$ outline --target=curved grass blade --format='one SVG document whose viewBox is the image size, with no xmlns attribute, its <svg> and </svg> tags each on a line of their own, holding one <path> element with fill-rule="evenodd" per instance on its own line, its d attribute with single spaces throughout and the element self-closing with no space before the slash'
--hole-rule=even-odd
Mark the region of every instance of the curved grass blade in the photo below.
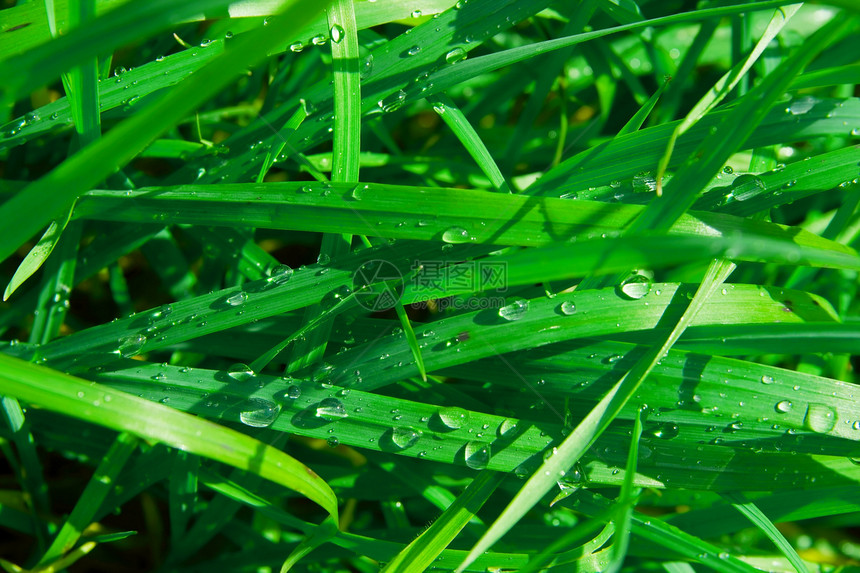
<svg viewBox="0 0 860 573">
<path fill-rule="evenodd" d="M 462 494 L 417 538 L 404 549 L 382 569 L 382 573 L 419 573 L 426 570 L 477 513 L 506 476 L 501 472 L 483 471 L 473 480 Z"/>
<path fill-rule="evenodd" d="M 296 460 L 243 434 L 149 401 L 89 384 L 71 376 L 0 354 L 0 388 L 4 394 L 105 427 L 129 433 L 145 439 L 156 440 L 183 450 L 252 472 L 264 478 L 299 492 L 320 505 L 333 516 L 337 516 L 337 500 L 328 485 L 311 470 Z"/>
<path fill-rule="evenodd" d="M 74 508 L 47 550 L 40 559 L 37 567 L 44 567 L 69 552 L 79 539 L 83 531 L 92 521 L 125 464 L 139 445 L 139 439 L 123 431 L 116 439 L 110 449 L 101 460 L 94 474 L 76 503 Z"/>
<path fill-rule="evenodd" d="M 789 561 L 798 573 L 809 573 L 809 569 L 789 542 L 775 526 L 754 503 L 746 499 L 742 494 L 735 492 L 728 492 L 721 494 L 725 499 L 769 538 Z"/>
<path fill-rule="evenodd" d="M 31 249 L 19 265 L 4 291 L 3 300 L 5 301 L 31 276 L 42 266 L 53 250 L 60 239 L 63 231 L 71 219 L 73 208 L 69 208 L 63 216 L 51 222 L 46 230 L 35 246 Z"/>
</svg>

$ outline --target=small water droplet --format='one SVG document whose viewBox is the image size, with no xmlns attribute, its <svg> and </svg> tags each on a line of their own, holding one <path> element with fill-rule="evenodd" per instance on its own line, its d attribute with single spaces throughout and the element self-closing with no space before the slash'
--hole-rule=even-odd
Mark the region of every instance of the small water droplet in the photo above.
<svg viewBox="0 0 860 573">
<path fill-rule="evenodd" d="M 732 184 L 732 197 L 737 201 L 745 201 L 757 196 L 766 191 L 767 187 L 763 180 L 759 177 L 753 174 L 742 174 L 736 178 Z"/>
<path fill-rule="evenodd" d="M 461 47 L 456 47 L 451 50 L 445 55 L 445 59 L 448 64 L 454 64 L 463 60 L 467 58 L 467 53 L 465 49 Z"/>
<path fill-rule="evenodd" d="M 336 448 L 340 443 L 338 438 L 334 436 L 330 436 L 332 437 L 327 438 L 326 443 L 328 447 L 332 448 Z"/>
<path fill-rule="evenodd" d="M 342 26 L 336 24 L 330 28 L 330 33 L 331 39 L 333 43 L 340 43 L 343 39 L 345 35 L 345 32 Z"/>
<path fill-rule="evenodd" d="M 444 426 L 451 429 L 458 429 L 468 422 L 470 415 L 468 411 L 458 407 L 445 407 L 438 410 L 436 414 Z"/>
<path fill-rule="evenodd" d="M 805 114 L 813 108 L 818 101 L 816 98 L 809 96 L 801 96 L 803 97 L 796 98 L 789 104 L 788 111 L 793 115 L 800 115 Z"/>
<path fill-rule="evenodd" d="M 727 165 L 722 169 L 723 173 L 730 174 L 734 173 L 733 172 L 733 168 L 731 166 Z"/>
<path fill-rule="evenodd" d="M 326 37 L 322 34 L 317 34 L 312 38 L 311 42 L 313 45 L 320 46 L 325 44 L 326 42 Z"/>
<path fill-rule="evenodd" d="M 407 55 L 410 56 L 414 56 L 420 53 L 421 51 L 421 47 L 416 45 L 417 46 L 413 46 L 407 50 Z"/>
<path fill-rule="evenodd" d="M 414 18 L 418 18 L 422 16 L 422 12 L 420 9 L 416 9 L 411 12 L 411 17 Z"/>
<path fill-rule="evenodd" d="M 482 470 L 487 468 L 491 456 L 490 451 L 490 444 L 476 441 L 471 441 L 466 444 L 465 451 L 465 461 L 467 466 L 472 469 L 478 470 Z"/>
<path fill-rule="evenodd" d="M 627 278 L 619 285 L 619 289 L 622 295 L 626 298 L 636 300 L 643 298 L 650 292 L 652 284 L 651 279 L 643 275 L 638 274 L 634 274 Z"/>
<path fill-rule="evenodd" d="M 645 432 L 655 438 L 666 440 L 669 440 L 676 437 L 679 433 L 679 427 L 676 423 L 666 422 L 657 425 Z"/>
<path fill-rule="evenodd" d="M 243 404 L 239 416 L 241 422 L 249 426 L 256 427 L 269 427 L 275 420 L 279 412 L 279 408 L 277 404 L 261 398 L 252 398 Z"/>
<path fill-rule="evenodd" d="M 561 313 L 568 316 L 572 315 L 576 313 L 576 304 L 572 301 L 565 301 L 560 305 L 559 309 Z"/>
<path fill-rule="evenodd" d="M 768 375 L 762 375 L 761 378 L 761 383 L 767 385 L 772 384 L 774 383 L 774 379 L 772 376 Z"/>
<path fill-rule="evenodd" d="M 304 48 L 304 44 L 300 41 L 296 41 L 292 43 L 291 43 L 289 47 L 289 48 L 292 52 L 297 53 L 301 52 Z"/>
<path fill-rule="evenodd" d="M 341 401 L 335 398 L 325 398 L 317 404 L 316 413 L 317 417 L 329 420 L 344 418 L 348 416 L 346 410 Z"/>
<path fill-rule="evenodd" d="M 464 228 L 455 226 L 456 227 L 451 227 L 444 231 L 441 239 L 447 243 L 455 244 L 466 243 L 470 241 L 471 239 L 469 232 Z"/>
<path fill-rule="evenodd" d="M 529 306 L 529 301 L 524 299 L 519 299 L 499 309 L 498 315 L 508 321 L 513 321 L 521 319 L 528 312 Z"/>
</svg>

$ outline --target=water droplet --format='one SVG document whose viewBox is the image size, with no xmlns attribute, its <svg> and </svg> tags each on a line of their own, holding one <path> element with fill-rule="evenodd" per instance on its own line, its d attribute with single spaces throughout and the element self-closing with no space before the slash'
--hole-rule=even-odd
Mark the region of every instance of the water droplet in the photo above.
<svg viewBox="0 0 860 573">
<path fill-rule="evenodd" d="M 373 68 L 373 55 L 368 55 L 361 64 L 359 74 L 361 79 L 367 79 L 372 72 Z"/>
<path fill-rule="evenodd" d="M 508 321 L 513 321 L 521 319 L 527 312 L 529 308 L 529 301 L 524 299 L 519 299 L 499 309 L 498 315 Z"/>
<path fill-rule="evenodd" d="M 341 401 L 335 398 L 325 398 L 317 404 L 316 413 L 317 417 L 330 420 L 348 417 L 346 410 Z"/>
<path fill-rule="evenodd" d="M 245 381 L 253 378 L 255 374 L 248 365 L 241 363 L 236 363 L 229 367 L 228 372 L 228 376 L 238 381 Z"/>
<path fill-rule="evenodd" d="M 395 446 L 401 450 L 406 449 L 414 445 L 422 435 L 421 432 L 410 427 L 401 426 L 393 428 L 392 432 L 391 439 Z"/>
<path fill-rule="evenodd" d="M 808 407 L 804 420 L 805 426 L 812 431 L 820 433 L 826 433 L 830 431 L 835 427 L 837 419 L 835 411 L 827 405 L 815 403 L 810 403 Z"/>
<path fill-rule="evenodd" d="M 340 443 L 338 438 L 334 436 L 330 436 L 332 437 L 327 438 L 326 443 L 328 447 L 332 448 L 336 448 Z"/>
<path fill-rule="evenodd" d="M 320 46 L 325 44 L 326 42 L 326 37 L 322 34 L 318 34 L 313 37 L 311 41 L 313 45 Z"/>
<path fill-rule="evenodd" d="M 761 194 L 766 191 L 767 187 L 763 180 L 754 174 L 742 174 L 735 179 L 732 185 L 732 197 L 737 201 L 746 201 Z"/>
<path fill-rule="evenodd" d="M 643 275 L 637 274 L 633 274 L 622 282 L 619 287 L 621 293 L 625 298 L 636 300 L 643 298 L 650 292 L 652 284 L 651 279 Z"/>
<path fill-rule="evenodd" d="M 445 59 L 448 64 L 454 64 L 463 60 L 467 58 L 467 54 L 466 50 L 461 47 L 456 47 L 451 50 L 445 55 Z"/>
<path fill-rule="evenodd" d="M 788 111 L 793 115 L 801 115 L 810 111 L 818 101 L 817 99 L 809 96 L 801 96 L 803 97 L 796 98 L 789 104 Z"/>
<path fill-rule="evenodd" d="M 575 314 L 576 310 L 576 306 L 574 302 L 570 301 L 565 301 L 560 305 L 559 309 L 562 314 L 569 316 Z"/>
<path fill-rule="evenodd" d="M 411 17 L 414 18 L 418 18 L 422 16 L 422 12 L 420 9 L 416 9 L 411 12 Z"/>
<path fill-rule="evenodd" d="M 465 451 L 465 461 L 467 466 L 472 469 L 479 470 L 486 469 L 491 456 L 490 451 L 490 444 L 476 441 L 471 441 L 466 444 Z"/>
<path fill-rule="evenodd" d="M 420 53 L 421 51 L 421 47 L 416 45 L 412 47 L 407 50 L 407 55 L 410 56 L 414 56 Z"/>
<path fill-rule="evenodd" d="M 518 422 L 512 419 L 506 418 L 499 426 L 497 432 L 500 437 L 505 438 L 511 438 L 515 436 L 518 432 Z"/>
<path fill-rule="evenodd" d="M 674 423 L 669 422 L 665 423 L 661 423 L 645 432 L 655 438 L 666 440 L 674 438 L 679 434 L 679 426 Z"/>
<path fill-rule="evenodd" d="M 345 32 L 342 26 L 335 24 L 330 31 L 331 39 L 333 43 L 340 43 L 344 37 Z"/>
<path fill-rule="evenodd" d="M 325 265 L 329 264 L 331 259 L 329 255 L 325 253 L 320 253 L 317 258 L 317 264 L 321 265 Z"/>
<path fill-rule="evenodd" d="M 441 239 L 447 243 L 457 244 L 469 242 L 471 239 L 469 232 L 464 228 L 454 226 L 456 227 L 451 227 L 444 231 Z"/>
<path fill-rule="evenodd" d="M 761 383 L 767 385 L 772 384 L 774 383 L 774 379 L 772 376 L 766 375 L 762 375 L 761 378 Z"/>
<path fill-rule="evenodd" d="M 239 416 L 241 422 L 249 426 L 256 427 L 269 427 L 275 420 L 279 412 L 279 407 L 274 403 L 261 398 L 252 398 L 243 404 Z"/>
<path fill-rule="evenodd" d="M 292 276 L 294 271 L 290 266 L 281 264 L 274 267 L 270 270 L 268 282 L 276 286 L 280 286 L 288 282 Z"/>
<path fill-rule="evenodd" d="M 787 400 L 783 400 L 778 402 L 775 406 L 775 410 L 780 413 L 787 413 L 791 411 L 793 406 L 791 402 Z"/>
<path fill-rule="evenodd" d="M 233 32 L 228 30 L 228 31 L 225 32 L 225 39 L 232 39 L 234 35 Z"/>
<path fill-rule="evenodd" d="M 300 41 L 296 41 L 292 43 L 291 43 L 289 47 L 289 48 L 292 52 L 297 53 L 301 52 L 304 48 L 304 44 Z"/>
<path fill-rule="evenodd" d="M 470 415 L 468 411 L 458 407 L 445 407 L 438 410 L 436 414 L 444 426 L 451 429 L 458 429 L 468 422 Z"/>
<path fill-rule="evenodd" d="M 135 355 L 139 353 L 147 339 L 144 335 L 138 334 L 124 337 L 119 339 L 118 351 L 121 356 L 127 358 Z"/>
<path fill-rule="evenodd" d="M 248 295 L 245 291 L 241 291 L 227 298 L 226 301 L 229 305 L 234 306 L 238 306 L 243 304 L 248 300 Z"/>
<path fill-rule="evenodd" d="M 282 396 L 290 400 L 295 400 L 301 397 L 302 391 L 300 386 L 296 385 L 291 385 L 283 392 Z"/>
<path fill-rule="evenodd" d="M 407 95 L 405 91 L 401 89 L 378 101 L 377 105 L 383 112 L 388 113 L 395 111 L 400 108 L 404 104 Z"/>
<path fill-rule="evenodd" d="M 733 168 L 731 166 L 727 165 L 722 169 L 723 173 L 730 174 L 734 173 L 733 172 Z"/>
</svg>

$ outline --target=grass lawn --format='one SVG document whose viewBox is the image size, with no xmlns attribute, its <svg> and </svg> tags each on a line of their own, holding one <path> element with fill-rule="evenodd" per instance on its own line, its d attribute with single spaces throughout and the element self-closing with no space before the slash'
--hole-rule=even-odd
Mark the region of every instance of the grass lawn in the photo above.
<svg viewBox="0 0 860 573">
<path fill-rule="evenodd" d="M 0 566 L 6 572 L 506 572 L 860 572 L 860 298 L 860 5 L 851 0 L 793 4 L 780 0 L 183 0 L 6 0 L 0 12 L 0 274 L 5 289 L 0 318 Z"/>
</svg>

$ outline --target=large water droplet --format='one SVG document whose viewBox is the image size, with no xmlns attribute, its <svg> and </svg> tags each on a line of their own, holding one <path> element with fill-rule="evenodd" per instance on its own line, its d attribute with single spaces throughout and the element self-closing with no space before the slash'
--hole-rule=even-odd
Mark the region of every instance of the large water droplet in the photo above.
<svg viewBox="0 0 860 573">
<path fill-rule="evenodd" d="M 237 293 L 228 297 L 226 300 L 227 303 L 232 306 L 239 306 L 245 303 L 248 299 L 248 295 L 245 291 L 241 291 Z"/>
<path fill-rule="evenodd" d="M 469 233 L 465 228 L 454 226 L 456 227 L 451 227 L 444 231 L 441 239 L 447 243 L 457 244 L 470 242 L 471 238 Z"/>
<path fill-rule="evenodd" d="M 787 400 L 783 400 L 778 402 L 775 406 L 775 410 L 780 413 L 787 413 L 791 411 L 793 406 L 791 402 Z"/>
<path fill-rule="evenodd" d="M 795 99 L 790 104 L 788 110 L 792 115 L 801 115 L 810 111 L 818 101 L 816 98 L 809 96 L 803 96 Z"/>
<path fill-rule="evenodd" d="M 249 426 L 256 427 L 269 427 L 275 420 L 279 412 L 279 407 L 274 403 L 264 399 L 258 398 L 252 398 L 243 404 L 239 416 L 241 422 Z"/>
<path fill-rule="evenodd" d="M 508 321 L 513 321 L 521 319 L 528 312 L 529 306 L 529 301 L 524 299 L 519 299 L 499 309 L 498 315 Z"/>
<path fill-rule="evenodd" d="M 271 269 L 269 278 L 268 279 L 269 283 L 278 286 L 280 286 L 288 282 L 293 275 L 293 270 L 290 266 L 282 264 L 276 266 Z"/>
<path fill-rule="evenodd" d="M 414 18 L 418 18 L 422 16 L 422 12 L 420 9 L 416 9 L 411 12 L 411 17 Z"/>
<path fill-rule="evenodd" d="M 486 469 L 490 459 L 490 444 L 476 441 L 471 441 L 466 444 L 465 451 L 465 461 L 467 466 L 472 469 L 479 470 Z"/>
<path fill-rule="evenodd" d="M 389 113 L 397 110 L 403 105 L 406 99 L 407 95 L 405 91 L 401 89 L 378 101 L 377 106 L 384 112 Z"/>
<path fill-rule="evenodd" d="M 316 412 L 316 416 L 328 420 L 333 420 L 347 417 L 348 415 L 342 402 L 335 398 L 325 398 L 317 404 Z"/>
<path fill-rule="evenodd" d="M 437 416 L 444 426 L 451 429 L 458 429 L 468 422 L 470 415 L 468 411 L 458 407 L 445 407 L 437 411 Z"/>
<path fill-rule="evenodd" d="M 627 298 L 637 300 L 643 298 L 650 292 L 652 284 L 651 279 L 643 275 L 638 274 L 634 274 L 627 278 L 620 284 L 619 289 L 622 295 Z"/>
<path fill-rule="evenodd" d="M 742 174 L 735 179 L 732 185 L 732 197 L 737 201 L 745 201 L 757 196 L 765 192 L 767 187 L 763 180 L 754 174 Z"/>
<path fill-rule="evenodd" d="M 228 376 L 238 381 L 245 381 L 252 378 L 256 375 L 248 365 L 241 363 L 236 363 L 229 367 L 228 372 Z"/>
<path fill-rule="evenodd" d="M 762 375 L 761 378 L 761 383 L 767 385 L 772 384 L 774 383 L 774 379 L 772 376 L 768 375 Z"/>
<path fill-rule="evenodd" d="M 414 56 L 420 53 L 421 51 L 421 47 L 416 45 L 417 46 L 413 46 L 407 50 L 407 55 L 410 56 Z"/>
<path fill-rule="evenodd" d="M 459 62 L 467 58 L 467 54 L 466 50 L 461 47 L 455 47 L 446 54 L 445 59 L 447 63 L 452 64 Z"/>
<path fill-rule="evenodd" d="M 414 445 L 422 435 L 421 432 L 410 427 L 401 426 L 393 428 L 392 432 L 391 439 L 395 446 L 400 449 L 406 449 Z"/>
<path fill-rule="evenodd" d="M 146 336 L 139 334 L 119 338 L 118 352 L 121 356 L 127 358 L 138 354 L 147 340 Z"/>
<path fill-rule="evenodd" d="M 499 436 L 503 438 L 511 438 L 515 436 L 518 432 L 518 422 L 512 419 L 506 418 L 499 426 L 497 431 Z"/>
<path fill-rule="evenodd" d="M 807 428 L 815 432 L 822 433 L 826 433 L 830 431 L 835 427 L 837 420 L 836 412 L 830 407 L 824 404 L 810 403 L 804 419 L 804 423 Z"/>
<path fill-rule="evenodd" d="M 570 316 L 576 313 L 576 304 L 572 301 L 565 301 L 560 305 L 559 309 L 562 314 Z"/>
<path fill-rule="evenodd" d="M 335 24 L 330 31 L 331 39 L 333 43 L 340 43 L 344 37 L 345 32 L 342 26 Z"/>
<path fill-rule="evenodd" d="M 649 429 L 646 433 L 655 438 L 667 440 L 674 438 L 679 434 L 679 426 L 674 423 L 668 422 L 666 423 L 661 423 L 654 427 Z"/>
</svg>

